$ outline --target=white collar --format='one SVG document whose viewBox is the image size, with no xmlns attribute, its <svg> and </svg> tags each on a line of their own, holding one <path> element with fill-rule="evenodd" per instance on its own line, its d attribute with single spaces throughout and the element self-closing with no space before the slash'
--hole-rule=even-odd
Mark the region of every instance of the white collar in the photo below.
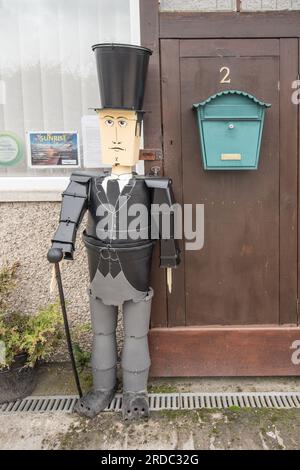
<svg viewBox="0 0 300 470">
<path fill-rule="evenodd" d="M 119 174 L 111 173 L 109 176 L 110 179 L 128 180 L 132 177 L 132 173 L 125 173 Z"/>
<path fill-rule="evenodd" d="M 113 179 L 118 181 L 120 191 L 121 193 L 125 186 L 129 181 L 132 177 L 132 173 L 126 173 L 118 175 L 118 174 L 111 173 L 103 179 L 102 184 L 103 190 L 104 188 L 105 193 L 107 193 L 107 185 L 108 181 Z"/>
</svg>

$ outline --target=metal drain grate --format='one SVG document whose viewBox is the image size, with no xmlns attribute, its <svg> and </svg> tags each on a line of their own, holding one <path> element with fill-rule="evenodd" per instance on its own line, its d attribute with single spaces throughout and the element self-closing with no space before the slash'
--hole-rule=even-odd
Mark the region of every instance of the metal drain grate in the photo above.
<svg viewBox="0 0 300 470">
<path fill-rule="evenodd" d="M 256 392 L 250 393 L 243 392 L 239 393 L 182 393 L 160 394 L 149 394 L 149 403 L 151 411 L 166 410 L 176 410 L 180 409 L 189 410 L 204 408 L 210 409 L 214 408 L 221 409 L 234 407 L 245 408 L 300 408 L 300 392 Z M 24 399 L 0 405 L 0 414 L 9 414 L 29 412 L 37 413 L 50 412 L 64 412 L 71 413 L 73 410 L 78 398 L 77 396 L 31 396 Z M 111 411 L 120 412 L 122 407 L 122 394 L 117 394 L 105 411 Z"/>
<path fill-rule="evenodd" d="M 72 412 L 78 398 L 77 396 L 29 396 L 22 400 L 18 400 L 14 402 L 7 403 L 0 405 L 0 414 L 7 414 L 25 412 L 32 412 L 36 413 L 47 412 Z"/>
<path fill-rule="evenodd" d="M 250 393 L 242 392 L 240 393 L 181 393 L 180 396 L 181 409 L 214 408 L 220 408 L 218 409 L 235 407 L 244 408 L 300 408 L 300 392 L 256 392 Z"/>
</svg>

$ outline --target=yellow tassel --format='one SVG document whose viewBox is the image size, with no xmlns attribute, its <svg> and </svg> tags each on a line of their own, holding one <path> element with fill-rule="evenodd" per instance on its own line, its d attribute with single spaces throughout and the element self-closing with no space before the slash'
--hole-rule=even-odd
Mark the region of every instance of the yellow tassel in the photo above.
<svg viewBox="0 0 300 470">
<path fill-rule="evenodd" d="M 53 263 L 52 270 L 50 284 L 49 289 L 50 287 L 50 293 L 52 294 L 54 291 L 56 283 L 56 277 L 55 266 Z"/>
<path fill-rule="evenodd" d="M 168 290 L 171 295 L 172 292 L 172 268 L 167 268 L 167 282 Z"/>
</svg>

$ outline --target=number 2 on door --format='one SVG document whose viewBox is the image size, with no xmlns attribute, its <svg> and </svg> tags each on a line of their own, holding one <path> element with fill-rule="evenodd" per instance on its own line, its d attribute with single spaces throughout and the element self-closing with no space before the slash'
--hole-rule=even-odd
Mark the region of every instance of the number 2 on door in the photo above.
<svg viewBox="0 0 300 470">
<path fill-rule="evenodd" d="M 220 74 L 223 74 L 222 79 L 221 77 L 220 83 L 223 84 L 231 83 L 230 73 L 230 69 L 229 68 L 224 66 L 220 70 Z"/>
</svg>

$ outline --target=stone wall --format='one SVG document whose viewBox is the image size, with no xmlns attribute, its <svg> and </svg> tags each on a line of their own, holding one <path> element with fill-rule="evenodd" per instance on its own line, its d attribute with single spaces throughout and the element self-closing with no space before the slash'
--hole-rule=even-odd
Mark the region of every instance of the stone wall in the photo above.
<svg viewBox="0 0 300 470">
<path fill-rule="evenodd" d="M 49 288 L 52 275 L 52 267 L 46 259 L 47 251 L 51 244 L 51 238 L 57 227 L 59 218 L 60 203 L 0 203 L 0 263 L 19 261 L 21 265 L 19 271 L 19 279 L 18 286 L 12 296 L 15 308 L 25 312 L 32 313 L 36 311 L 39 306 L 44 305 L 54 300 L 57 296 L 57 292 L 51 294 Z M 73 322 L 81 322 L 87 318 L 88 308 L 86 290 L 88 279 L 88 272 L 86 262 L 86 256 L 79 232 L 74 262 L 62 261 L 62 272 L 68 303 L 68 309 L 72 315 Z"/>
<path fill-rule="evenodd" d="M 0 266 L 6 262 L 10 264 L 17 260 L 21 263 L 18 273 L 18 284 L 11 296 L 11 309 L 30 314 L 36 312 L 39 308 L 57 300 L 58 296 L 56 285 L 54 291 L 50 294 L 50 283 L 52 276 L 52 266 L 47 262 L 46 255 L 51 243 L 51 238 L 58 224 L 60 207 L 60 203 L 0 203 Z M 89 311 L 87 290 L 88 282 L 88 271 L 85 250 L 81 238 L 81 230 L 77 238 L 77 248 L 74 262 L 63 261 L 61 265 L 63 281 L 67 303 L 67 308 L 72 327 L 89 321 Z M 82 340 L 89 345 L 89 334 Z M 57 358 L 66 358 L 66 355 L 58 354 Z"/>
</svg>

